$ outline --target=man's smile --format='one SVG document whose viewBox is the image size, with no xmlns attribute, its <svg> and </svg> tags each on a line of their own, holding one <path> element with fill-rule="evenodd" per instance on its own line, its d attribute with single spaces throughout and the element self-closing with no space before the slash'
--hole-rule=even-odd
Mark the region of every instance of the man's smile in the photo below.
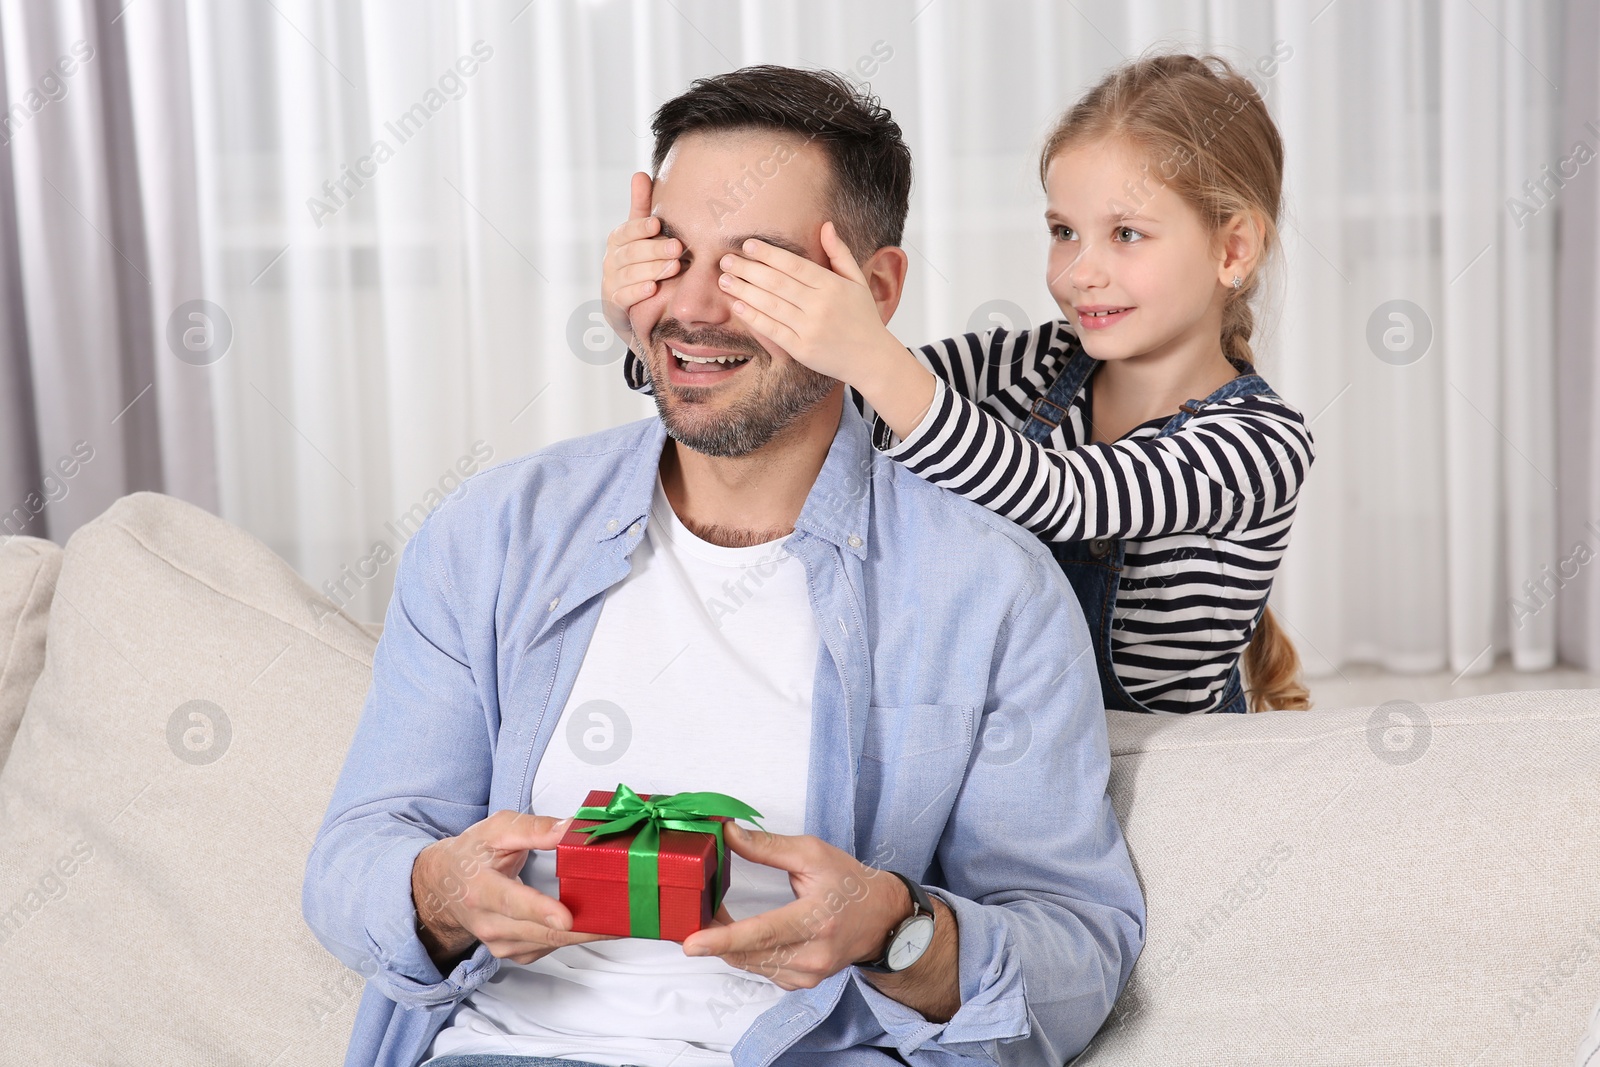
<svg viewBox="0 0 1600 1067">
<path fill-rule="evenodd" d="M 748 364 L 753 358 L 750 353 L 702 346 L 689 345 L 676 341 L 667 343 L 668 382 L 679 385 L 708 386 L 727 380 Z"/>
</svg>

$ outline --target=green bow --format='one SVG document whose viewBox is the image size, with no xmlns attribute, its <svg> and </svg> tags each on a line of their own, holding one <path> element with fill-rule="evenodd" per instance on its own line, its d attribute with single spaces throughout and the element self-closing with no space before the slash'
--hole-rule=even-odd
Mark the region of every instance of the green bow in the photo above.
<svg viewBox="0 0 1600 1067">
<path fill-rule="evenodd" d="M 580 806 L 573 818 L 603 820 L 593 826 L 578 828 L 592 840 L 640 827 L 628 851 L 628 879 L 630 934 L 637 937 L 660 938 L 660 908 L 658 871 L 660 830 L 667 829 L 713 834 L 717 850 L 717 868 L 712 881 L 712 912 L 721 904 L 721 872 L 726 859 L 722 822 L 712 815 L 746 819 L 757 823 L 760 813 L 734 797 L 715 792 L 682 792 L 646 800 L 621 782 L 606 807 Z"/>
</svg>

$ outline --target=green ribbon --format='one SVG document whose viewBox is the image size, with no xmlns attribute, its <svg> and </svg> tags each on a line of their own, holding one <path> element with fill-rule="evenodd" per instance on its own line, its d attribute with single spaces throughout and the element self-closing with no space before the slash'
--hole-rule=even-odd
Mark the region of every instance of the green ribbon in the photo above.
<svg viewBox="0 0 1600 1067">
<path fill-rule="evenodd" d="M 735 797 L 715 792 L 682 792 L 646 800 L 621 782 L 605 807 L 580 806 L 573 818 L 603 820 L 595 825 L 578 829 L 592 840 L 640 827 L 628 851 L 628 879 L 630 934 L 637 937 L 660 938 L 659 863 L 659 831 L 669 829 L 713 834 L 717 849 L 717 869 L 712 880 L 712 912 L 721 904 L 721 872 L 726 859 L 722 822 L 712 816 L 747 819 L 755 823 L 761 814 Z"/>
</svg>

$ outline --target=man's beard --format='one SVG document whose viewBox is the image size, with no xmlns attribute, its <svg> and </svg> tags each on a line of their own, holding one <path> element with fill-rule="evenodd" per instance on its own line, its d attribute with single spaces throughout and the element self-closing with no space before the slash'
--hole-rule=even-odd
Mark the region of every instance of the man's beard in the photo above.
<svg viewBox="0 0 1600 1067">
<path fill-rule="evenodd" d="M 686 447 L 711 457 L 736 458 L 755 452 L 816 407 L 839 384 L 837 380 L 814 371 L 792 359 L 778 372 L 769 354 L 744 335 L 712 329 L 691 334 L 674 320 L 663 319 L 650 334 L 651 358 L 646 362 L 655 402 L 667 434 Z M 668 382 L 665 363 L 675 358 L 665 346 L 671 340 L 751 354 L 751 363 L 765 362 L 768 375 L 760 388 L 750 393 L 725 412 L 696 419 L 690 414 L 704 403 L 706 387 L 679 387 Z M 745 366 L 744 374 L 753 374 L 753 367 Z"/>
</svg>

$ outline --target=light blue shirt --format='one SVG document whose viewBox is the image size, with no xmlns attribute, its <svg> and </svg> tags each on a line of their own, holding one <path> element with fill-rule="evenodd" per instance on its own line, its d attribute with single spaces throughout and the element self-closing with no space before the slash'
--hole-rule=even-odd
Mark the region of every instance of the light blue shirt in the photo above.
<svg viewBox="0 0 1600 1067">
<path fill-rule="evenodd" d="M 786 546 L 803 563 L 819 632 L 808 765 L 806 831 L 876 867 L 906 872 L 943 900 L 958 920 L 960 1010 L 939 1024 L 874 989 L 854 966 L 779 999 L 733 1046 L 736 1064 L 890 1065 L 894 1047 L 913 1065 L 988 1064 L 1060 1066 L 1084 1049 L 1124 988 L 1145 939 L 1145 905 L 1107 791 L 1110 747 L 1088 628 L 1072 589 L 1044 546 L 1021 527 L 922 479 L 871 448 L 868 427 L 849 406 Z M 345 1064 L 414 1067 L 457 1004 L 497 972 L 500 963 L 483 944 L 443 976 L 418 938 L 410 875 L 418 852 L 502 809 L 527 811 L 534 772 L 561 715 L 609 588 L 624 579 L 644 531 L 666 432 L 654 417 L 534 452 L 476 474 L 430 514 L 402 552 L 364 709 L 306 870 L 302 902 L 306 923 L 329 952 L 368 977 Z M 600 766 L 594 787 L 613 788 Z"/>
</svg>

